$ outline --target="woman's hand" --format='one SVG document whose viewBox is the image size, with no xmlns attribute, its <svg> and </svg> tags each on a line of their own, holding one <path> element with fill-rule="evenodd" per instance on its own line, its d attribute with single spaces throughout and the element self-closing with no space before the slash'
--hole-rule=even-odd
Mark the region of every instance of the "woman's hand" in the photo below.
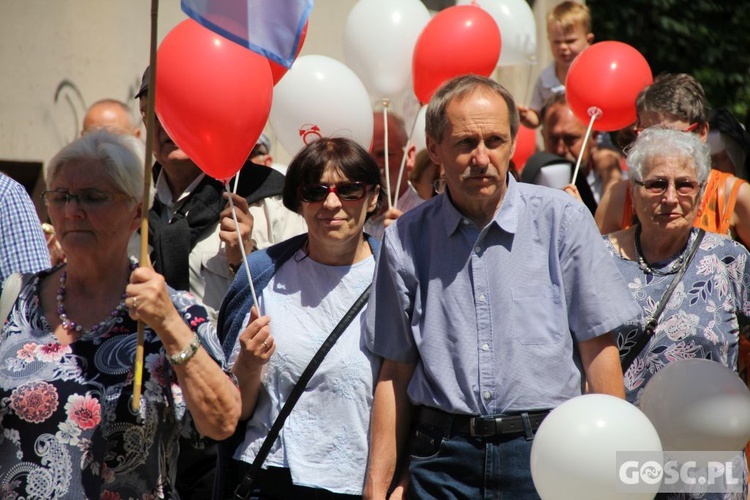
<svg viewBox="0 0 750 500">
<path fill-rule="evenodd" d="M 149 267 L 138 267 L 131 274 L 130 283 L 126 288 L 126 297 L 125 304 L 128 308 L 131 318 L 142 321 L 150 326 L 159 336 L 166 345 L 172 339 L 164 337 L 176 326 L 184 323 L 178 312 L 175 308 L 169 295 L 164 277 Z"/>
<path fill-rule="evenodd" d="M 237 370 L 245 371 L 257 369 L 268 362 L 276 347 L 273 337 L 270 332 L 270 317 L 267 316 L 259 317 L 257 306 L 252 306 L 251 311 L 250 322 L 243 332 L 239 336 L 240 351 L 235 366 L 235 374 L 239 377 Z"/>
<path fill-rule="evenodd" d="M 276 347 L 273 337 L 270 332 L 270 316 L 259 317 L 257 306 L 252 306 L 251 311 L 250 322 L 243 332 L 239 336 L 240 351 L 232 369 L 239 382 L 242 404 L 242 409 L 240 419 L 244 420 L 250 417 L 256 405 L 261 382 L 260 378 L 262 366 L 268 362 L 274 352 Z"/>
</svg>

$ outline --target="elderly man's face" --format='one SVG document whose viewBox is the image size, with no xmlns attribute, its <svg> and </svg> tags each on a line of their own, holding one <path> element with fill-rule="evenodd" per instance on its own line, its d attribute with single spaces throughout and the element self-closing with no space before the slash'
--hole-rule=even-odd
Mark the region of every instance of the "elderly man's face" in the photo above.
<svg viewBox="0 0 750 500">
<path fill-rule="evenodd" d="M 444 168 L 446 182 L 455 206 L 462 211 L 479 203 L 496 200 L 499 204 L 505 191 L 509 163 L 515 148 L 515 142 L 511 138 L 509 111 L 507 105 L 502 97 L 494 93 L 480 90 L 450 102 L 446 108 L 448 121 L 448 125 L 439 143 L 427 137 L 428 151 L 432 160 Z"/>
<path fill-rule="evenodd" d="M 587 127 L 577 118 L 566 104 L 558 103 L 549 107 L 544 118 L 543 129 L 543 135 L 545 151 L 563 157 L 572 162 L 576 162 L 582 149 Z M 586 168 L 589 158 L 589 148 L 585 149 L 581 163 L 582 167 Z M 596 142 L 590 139 L 590 144 Z"/>
</svg>

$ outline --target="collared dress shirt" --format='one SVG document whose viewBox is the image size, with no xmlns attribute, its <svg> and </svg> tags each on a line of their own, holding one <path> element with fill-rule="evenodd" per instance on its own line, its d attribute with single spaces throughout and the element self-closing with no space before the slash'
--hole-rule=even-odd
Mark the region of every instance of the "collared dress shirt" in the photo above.
<svg viewBox="0 0 750 500">
<path fill-rule="evenodd" d="M 533 185 L 517 183 L 508 175 L 508 189 L 492 221 L 481 230 L 456 209 L 447 195 L 440 195 L 402 216 L 386 230 L 375 274 L 374 290 L 367 312 L 367 346 L 385 359 L 417 364 L 407 391 L 412 404 L 436 407 L 451 413 L 485 415 L 551 408 L 582 393 L 583 375 L 576 344 L 606 334 L 640 312 L 604 245 L 588 210 L 564 192 Z"/>
<path fill-rule="evenodd" d="M 30 197 L 22 185 L 6 175 L 0 174 L 0 288 L 9 275 L 15 272 L 34 272 L 49 268 L 51 264 L 50 257 L 42 227 Z"/>
</svg>

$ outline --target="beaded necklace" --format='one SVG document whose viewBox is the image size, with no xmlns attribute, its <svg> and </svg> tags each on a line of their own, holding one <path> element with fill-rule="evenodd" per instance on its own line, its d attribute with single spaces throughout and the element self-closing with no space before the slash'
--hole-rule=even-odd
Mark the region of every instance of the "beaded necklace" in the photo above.
<svg viewBox="0 0 750 500">
<path fill-rule="evenodd" d="M 669 268 L 663 271 L 662 270 L 654 269 L 644 258 L 640 243 L 641 229 L 641 224 L 636 225 L 634 243 L 636 258 L 639 268 L 645 273 L 660 276 L 665 276 L 677 273 L 681 268 L 686 256 L 687 244 L 677 253 L 664 262 L 673 261 Z"/>
<path fill-rule="evenodd" d="M 82 337 L 87 336 L 95 336 L 106 330 L 113 319 L 116 318 L 125 307 L 126 294 L 123 292 L 120 303 L 111 312 L 106 319 L 94 325 L 88 330 L 84 330 L 82 325 L 68 318 L 63 302 L 65 297 L 67 277 L 67 270 L 62 270 L 60 277 L 59 287 L 57 291 L 57 312 L 63 328 L 81 335 Z M 137 267 L 137 263 L 131 260 L 130 265 L 131 272 Z"/>
</svg>

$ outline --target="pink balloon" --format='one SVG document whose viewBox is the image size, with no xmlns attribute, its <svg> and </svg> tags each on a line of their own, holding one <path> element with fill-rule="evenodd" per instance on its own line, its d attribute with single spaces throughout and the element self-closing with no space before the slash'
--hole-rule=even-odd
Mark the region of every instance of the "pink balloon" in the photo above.
<svg viewBox="0 0 750 500">
<path fill-rule="evenodd" d="M 167 34 L 157 50 L 156 99 L 156 112 L 163 127 L 178 146 L 208 175 L 222 181 L 233 177 L 242 167 L 263 130 L 270 112 L 273 87 L 270 67 L 266 58 L 215 33 L 189 19 L 180 23 Z"/>
<path fill-rule="evenodd" d="M 567 99 L 572 111 L 582 121 L 588 125 L 593 114 L 599 115 L 594 122 L 594 129 L 601 131 L 611 131 L 618 130 L 636 121 L 635 101 L 639 92 L 653 81 L 651 70 L 645 58 L 633 47 L 625 43 L 613 41 L 605 41 L 593 45 L 579 54 L 570 66 L 566 80 L 566 89 Z"/>
</svg>

